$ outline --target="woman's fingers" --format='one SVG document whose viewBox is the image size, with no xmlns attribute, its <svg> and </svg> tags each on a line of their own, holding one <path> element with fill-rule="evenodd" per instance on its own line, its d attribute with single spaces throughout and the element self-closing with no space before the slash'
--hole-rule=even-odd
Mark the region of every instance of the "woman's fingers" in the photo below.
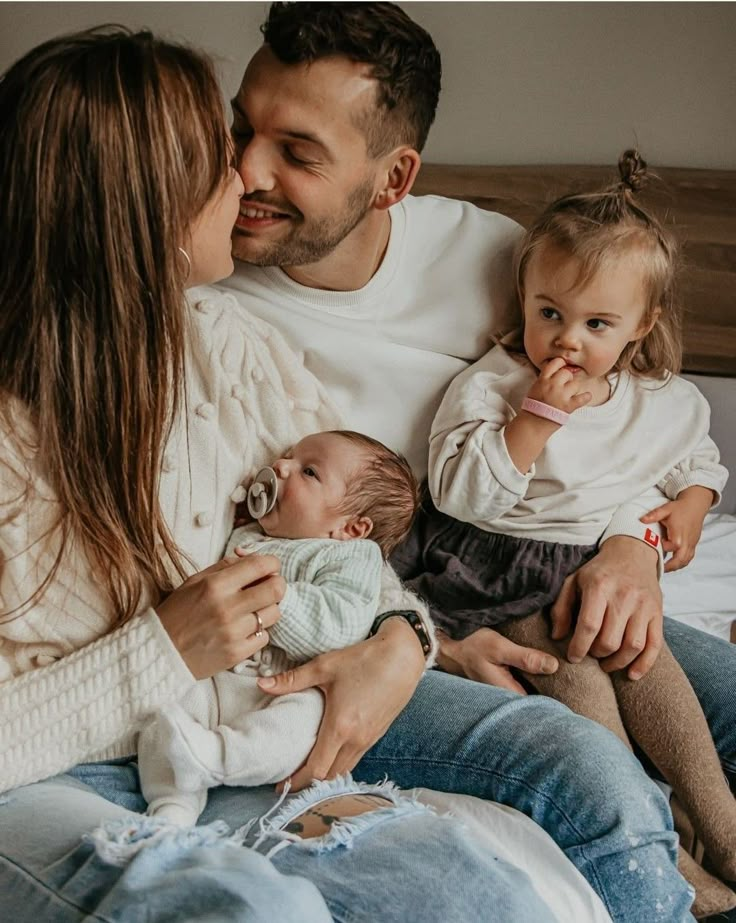
<svg viewBox="0 0 736 923">
<path fill-rule="evenodd" d="M 276 606 L 283 598 L 285 590 L 285 580 L 279 575 L 272 575 L 253 585 L 237 590 L 232 596 L 232 603 L 229 608 L 230 618 L 242 623 L 242 618 L 256 612 L 261 612 Z"/>
<path fill-rule="evenodd" d="M 193 576 L 162 601 L 157 608 L 159 619 L 188 668 L 198 680 L 230 668 L 268 644 L 268 630 L 280 616 L 278 605 L 285 593 L 285 582 L 279 573 L 279 561 L 270 555 L 250 555 L 245 558 L 227 558 Z"/>
<path fill-rule="evenodd" d="M 235 556 L 230 556 L 217 563 L 227 565 L 209 573 L 210 568 L 200 574 L 204 576 L 210 577 L 215 581 L 217 586 L 226 591 L 236 591 L 253 585 L 264 579 L 280 572 L 280 561 L 272 555 L 250 554 L 245 557 Z"/>
</svg>

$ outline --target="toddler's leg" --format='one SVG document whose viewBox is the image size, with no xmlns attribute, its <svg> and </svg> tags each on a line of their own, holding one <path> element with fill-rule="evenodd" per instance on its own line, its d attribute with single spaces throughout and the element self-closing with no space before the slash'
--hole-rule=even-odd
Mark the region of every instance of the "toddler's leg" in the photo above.
<svg viewBox="0 0 736 923">
<path fill-rule="evenodd" d="M 736 907 L 736 894 L 733 890 L 703 869 L 688 852 L 679 846 L 678 853 L 678 870 L 695 889 L 696 893 L 694 902 L 691 910 L 696 919 L 703 919 L 718 914 L 724 913 Z"/>
<path fill-rule="evenodd" d="M 516 643 L 550 653 L 558 659 L 559 667 L 555 674 L 547 675 L 525 674 L 525 678 L 542 694 L 560 701 L 578 714 L 596 721 L 613 732 L 631 749 L 631 744 L 622 722 L 611 678 L 601 669 L 597 659 L 587 656 L 577 664 L 570 664 L 565 658 L 565 649 L 550 638 L 550 626 L 547 617 L 540 611 L 524 618 L 509 620 L 498 629 L 503 635 Z"/>
<path fill-rule="evenodd" d="M 669 648 L 665 645 L 651 670 L 640 680 L 632 682 L 622 670 L 612 676 L 623 719 L 628 730 L 676 792 L 705 847 L 706 854 L 719 874 L 730 880 L 736 879 L 736 801 L 730 791 L 704 715 L 693 689 Z"/>
</svg>

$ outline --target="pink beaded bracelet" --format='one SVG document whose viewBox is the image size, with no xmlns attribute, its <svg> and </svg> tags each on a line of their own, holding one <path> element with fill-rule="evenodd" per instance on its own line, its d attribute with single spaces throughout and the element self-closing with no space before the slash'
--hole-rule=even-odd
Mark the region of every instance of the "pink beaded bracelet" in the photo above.
<svg viewBox="0 0 736 923">
<path fill-rule="evenodd" d="M 521 409 L 540 417 L 547 419 L 561 425 L 566 424 L 569 420 L 570 414 L 565 412 L 545 403 L 526 397 L 522 402 Z"/>
</svg>

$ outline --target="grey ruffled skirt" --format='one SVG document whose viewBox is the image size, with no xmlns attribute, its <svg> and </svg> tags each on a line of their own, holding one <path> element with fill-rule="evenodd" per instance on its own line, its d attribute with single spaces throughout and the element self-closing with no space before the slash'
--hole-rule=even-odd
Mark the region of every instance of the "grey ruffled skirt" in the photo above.
<svg viewBox="0 0 736 923">
<path fill-rule="evenodd" d="M 406 586 L 427 602 L 435 624 L 454 639 L 462 639 L 482 627 L 492 628 L 510 619 L 524 617 L 549 606 L 556 600 L 565 579 L 595 555 L 598 545 L 573 545 L 518 538 L 482 530 L 471 524 L 461 522 L 437 510 L 425 489 L 422 504 L 410 534 L 391 556 L 391 563 Z"/>
</svg>

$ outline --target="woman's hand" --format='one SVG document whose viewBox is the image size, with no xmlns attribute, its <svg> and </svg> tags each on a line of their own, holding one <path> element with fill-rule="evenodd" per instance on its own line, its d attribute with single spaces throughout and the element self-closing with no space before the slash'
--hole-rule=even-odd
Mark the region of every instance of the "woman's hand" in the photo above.
<svg viewBox="0 0 736 923">
<path fill-rule="evenodd" d="M 347 648 L 322 654 L 308 663 L 275 677 L 262 677 L 258 682 L 261 689 L 273 695 L 282 695 L 316 687 L 325 695 L 325 710 L 315 745 L 303 766 L 290 779 L 292 790 L 298 791 L 316 780 L 327 779 L 351 771 L 370 747 L 383 735 L 412 696 L 424 669 L 424 658 L 414 630 L 401 618 L 391 618 L 382 623 L 376 636 Z"/>
<path fill-rule="evenodd" d="M 480 628 L 462 640 L 453 640 L 443 632 L 437 632 L 441 644 L 437 662 L 444 671 L 493 686 L 503 687 L 523 695 L 527 692 L 511 673 L 511 667 L 532 674 L 553 674 L 559 667 L 558 661 L 551 655 L 539 650 L 519 645 L 489 628 Z"/>
<path fill-rule="evenodd" d="M 189 578 L 157 607 L 158 617 L 188 668 L 197 680 L 206 678 L 231 667 L 254 654 L 268 643 L 269 635 L 264 629 L 257 638 L 259 627 L 267 629 L 281 617 L 277 606 L 285 592 L 285 582 L 279 574 L 280 563 L 274 556 L 253 554 L 246 557 L 228 557 Z"/>
</svg>

